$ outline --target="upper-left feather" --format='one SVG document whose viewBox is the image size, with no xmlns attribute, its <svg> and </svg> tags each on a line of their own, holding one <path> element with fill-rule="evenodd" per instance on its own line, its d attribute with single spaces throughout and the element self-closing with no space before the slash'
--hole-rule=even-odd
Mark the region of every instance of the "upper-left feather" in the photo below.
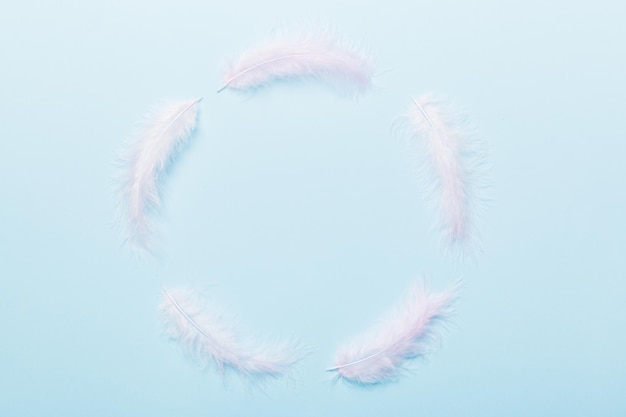
<svg viewBox="0 0 626 417">
<path fill-rule="evenodd" d="M 202 98 L 179 102 L 170 102 L 156 108 L 145 116 L 141 127 L 121 156 L 123 172 L 120 181 L 120 207 L 125 227 L 126 240 L 132 248 L 139 251 L 152 253 L 154 249 L 152 241 L 153 228 L 151 214 L 161 206 L 161 196 L 159 184 L 161 179 L 180 149 L 189 141 L 195 131 L 198 113 L 198 105 Z"/>
</svg>

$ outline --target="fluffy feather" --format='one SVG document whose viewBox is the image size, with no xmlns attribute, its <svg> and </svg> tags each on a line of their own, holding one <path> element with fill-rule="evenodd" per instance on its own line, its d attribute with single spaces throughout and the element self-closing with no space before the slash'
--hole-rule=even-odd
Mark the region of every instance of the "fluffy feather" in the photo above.
<svg viewBox="0 0 626 417">
<path fill-rule="evenodd" d="M 422 168 L 424 183 L 431 193 L 437 195 L 439 215 L 443 239 L 449 249 L 455 248 L 466 249 L 473 243 L 477 243 L 477 231 L 475 225 L 475 219 L 479 212 L 482 204 L 481 189 L 484 185 L 484 173 L 482 169 L 485 159 L 485 153 L 480 142 L 468 125 L 466 116 L 447 102 L 427 95 L 413 101 L 408 118 L 411 133 L 418 141 L 424 151 L 425 156 Z"/>
<path fill-rule="evenodd" d="M 373 61 L 353 48 L 342 43 L 335 34 L 318 30 L 311 33 L 298 36 L 281 36 L 257 49 L 252 49 L 239 57 L 226 72 L 224 79 L 225 84 L 218 92 L 228 88 L 241 91 L 256 89 L 265 86 L 277 80 L 294 79 L 314 79 L 322 81 L 345 93 L 362 93 L 370 87 L 373 73 Z"/>
<path fill-rule="evenodd" d="M 336 378 L 358 385 L 374 385 L 394 381 L 405 371 L 410 360 L 416 358 L 423 357 L 432 352 L 439 343 L 442 336 L 441 331 L 445 326 L 452 312 L 451 305 L 458 297 L 461 283 L 457 283 L 452 289 L 439 294 L 430 294 L 424 284 L 415 284 L 404 306 L 382 323 L 380 327 L 369 332 L 362 341 L 350 345 L 339 352 L 334 366 L 326 371 L 336 371 Z"/>
<path fill-rule="evenodd" d="M 190 138 L 195 130 L 200 99 L 180 102 L 172 102 L 155 109 L 145 117 L 141 128 L 128 146 L 121 158 L 123 170 L 121 182 L 121 209 L 125 224 L 126 238 L 134 249 L 151 252 L 153 250 L 151 240 L 153 227 L 150 215 L 160 207 L 161 201 L 159 185 L 160 180 L 180 149 Z"/>
<path fill-rule="evenodd" d="M 243 344 L 238 339 L 233 324 L 219 313 L 215 307 L 210 305 L 190 290 L 168 290 L 163 287 L 163 296 L 160 309 L 162 323 L 167 337 L 178 342 L 183 351 L 204 369 L 212 364 L 224 376 L 228 369 L 241 377 L 244 381 L 255 384 L 271 378 L 277 378 L 287 375 L 290 370 L 305 354 L 295 341 L 273 344 L 265 343 Z"/>
</svg>

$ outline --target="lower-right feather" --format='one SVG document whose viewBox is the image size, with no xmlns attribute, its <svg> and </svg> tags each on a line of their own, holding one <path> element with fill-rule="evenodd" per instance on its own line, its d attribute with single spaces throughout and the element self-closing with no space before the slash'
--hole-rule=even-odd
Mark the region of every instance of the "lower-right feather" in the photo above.
<svg viewBox="0 0 626 417">
<path fill-rule="evenodd" d="M 452 304 L 459 297 L 460 281 L 450 289 L 442 293 L 430 294 L 424 284 L 418 283 L 414 285 L 404 306 L 382 323 L 380 327 L 366 335 L 362 343 L 354 343 L 340 351 L 337 356 L 336 365 L 326 371 L 336 371 L 336 378 L 358 385 L 375 385 L 397 380 L 402 371 L 406 370 L 409 360 L 428 355 L 440 344 L 443 330 L 452 313 Z"/>
</svg>

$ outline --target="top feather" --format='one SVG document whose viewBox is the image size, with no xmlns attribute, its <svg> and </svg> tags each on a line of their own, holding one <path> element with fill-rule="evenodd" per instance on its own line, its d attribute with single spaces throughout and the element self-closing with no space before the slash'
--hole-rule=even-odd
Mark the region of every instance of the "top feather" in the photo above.
<svg viewBox="0 0 626 417">
<path fill-rule="evenodd" d="M 233 63 L 226 73 L 224 79 L 225 84 L 218 92 L 228 88 L 240 91 L 247 91 L 264 87 L 277 80 L 298 79 L 313 79 L 321 81 L 344 93 L 355 94 L 364 92 L 370 88 L 374 68 L 372 59 L 341 43 L 335 34 L 317 31 L 313 33 L 292 38 L 278 38 L 257 49 L 250 50 L 241 55 L 237 61 Z"/>
</svg>

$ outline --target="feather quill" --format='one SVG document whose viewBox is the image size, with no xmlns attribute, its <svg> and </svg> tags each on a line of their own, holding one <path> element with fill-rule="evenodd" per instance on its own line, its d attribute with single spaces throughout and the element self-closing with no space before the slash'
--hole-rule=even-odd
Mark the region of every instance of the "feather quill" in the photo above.
<svg viewBox="0 0 626 417">
<path fill-rule="evenodd" d="M 409 113 L 408 120 L 411 133 L 424 151 L 425 157 L 422 166 L 423 180 L 430 193 L 437 195 L 439 215 L 443 241 L 447 244 L 447 249 L 466 249 L 478 241 L 475 219 L 483 205 L 480 191 L 484 184 L 484 173 L 482 169 L 486 158 L 484 150 L 481 143 L 468 126 L 466 115 L 445 101 L 427 95 L 414 100 Z"/>
<path fill-rule="evenodd" d="M 459 296 L 460 282 L 447 291 L 437 294 L 430 294 L 424 284 L 416 283 L 403 307 L 382 322 L 379 328 L 372 330 L 359 342 L 353 343 L 339 351 L 334 366 L 326 370 L 336 372 L 336 378 L 353 384 L 366 386 L 381 384 L 394 381 L 404 372 L 412 359 L 424 357 L 435 350 L 440 343 L 444 329 L 452 313 L 451 305 Z"/>
<path fill-rule="evenodd" d="M 188 142 L 196 128 L 198 105 L 202 98 L 192 100 L 179 102 L 171 102 L 155 109 L 145 117 L 141 128 L 130 143 L 121 158 L 123 170 L 121 182 L 121 210 L 125 223 L 126 239 L 135 250 L 153 252 L 152 239 L 153 228 L 151 216 L 161 205 L 160 181 L 180 149 Z"/>
<path fill-rule="evenodd" d="M 264 87 L 277 80 L 300 79 L 315 79 L 330 85 L 343 93 L 356 94 L 364 92 L 370 88 L 374 67 L 372 59 L 340 41 L 336 34 L 319 30 L 298 36 L 282 36 L 258 48 L 247 51 L 236 60 L 225 73 L 223 86 L 218 92 L 227 88 L 239 91 L 247 91 Z"/>
<path fill-rule="evenodd" d="M 295 340 L 279 343 L 263 343 L 245 344 L 238 341 L 234 325 L 205 300 L 188 289 L 170 290 L 163 288 L 163 296 L 160 308 L 161 319 L 166 336 L 171 340 L 177 341 L 184 353 L 203 368 L 213 365 L 224 377 L 227 371 L 233 371 L 244 381 L 255 385 L 270 378 L 276 379 L 288 375 L 293 366 L 306 355 Z"/>
</svg>

